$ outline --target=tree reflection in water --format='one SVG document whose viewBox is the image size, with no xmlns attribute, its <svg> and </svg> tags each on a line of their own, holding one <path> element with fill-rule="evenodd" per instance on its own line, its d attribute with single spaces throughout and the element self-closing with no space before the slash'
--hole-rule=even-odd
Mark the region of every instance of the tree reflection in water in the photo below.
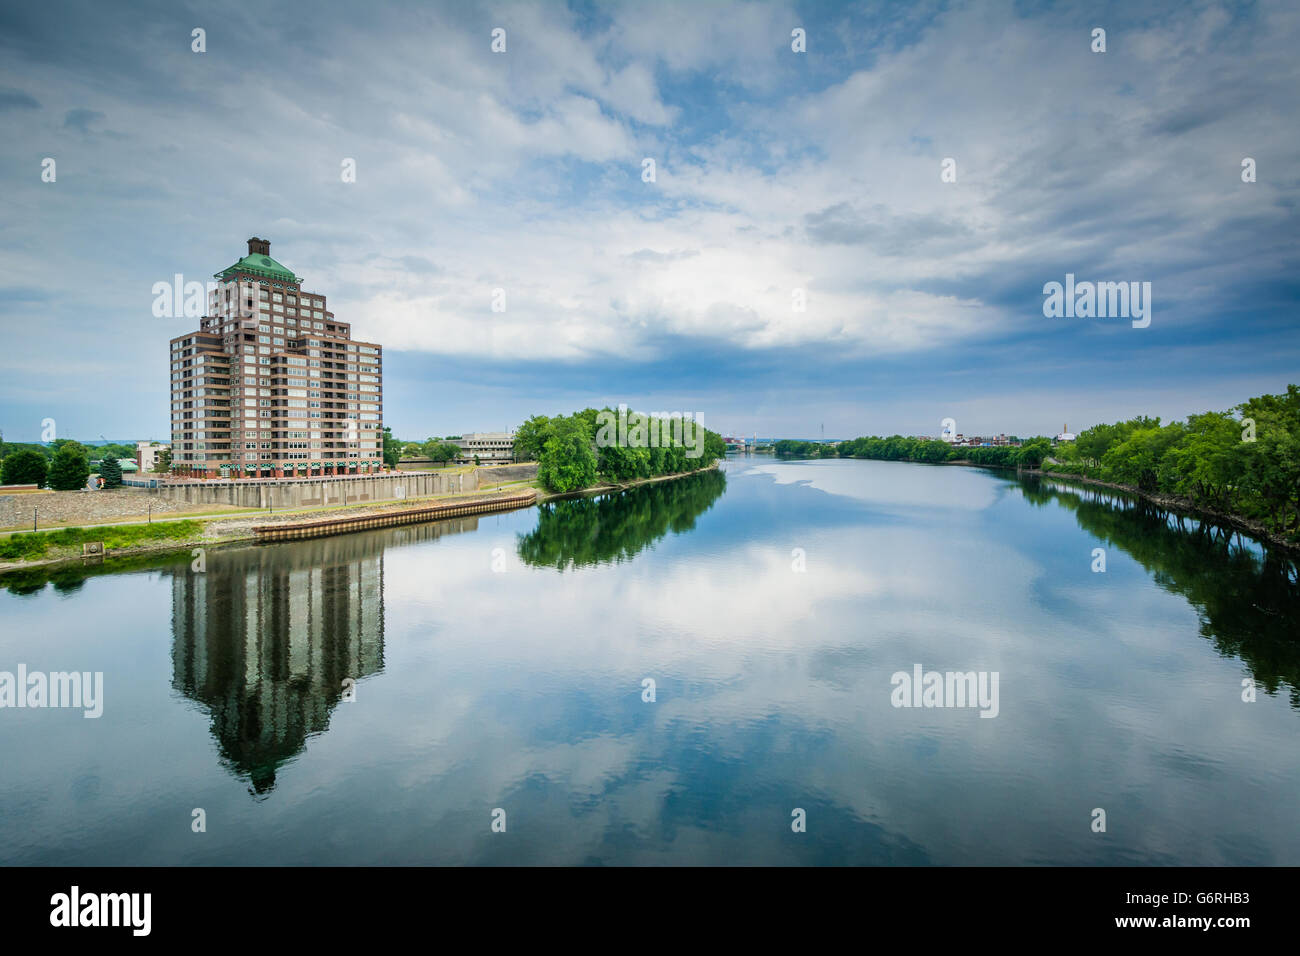
<svg viewBox="0 0 1300 956">
<path fill-rule="evenodd" d="M 1295 625 L 1300 618 L 1300 572 L 1296 561 L 1273 549 L 1265 548 L 1230 528 L 1170 511 L 1136 496 L 1034 478 L 1019 479 L 1026 500 L 1041 507 L 1053 503 L 1073 512 L 1081 528 L 1111 546 L 1120 549 L 1140 563 L 1163 589 L 1183 596 L 1198 612 L 1201 633 L 1225 657 L 1241 658 L 1257 683 L 1271 695 L 1284 688 L 1294 708 L 1300 709 L 1300 636 Z"/>
<path fill-rule="evenodd" d="M 680 533 L 693 529 L 696 518 L 710 508 L 726 488 L 726 477 L 721 471 L 712 470 L 681 478 L 648 484 L 613 494 L 562 500 L 540 505 L 538 525 L 533 531 L 519 536 L 517 549 L 520 559 L 527 565 L 561 570 L 629 560 L 669 532 Z"/>
</svg>

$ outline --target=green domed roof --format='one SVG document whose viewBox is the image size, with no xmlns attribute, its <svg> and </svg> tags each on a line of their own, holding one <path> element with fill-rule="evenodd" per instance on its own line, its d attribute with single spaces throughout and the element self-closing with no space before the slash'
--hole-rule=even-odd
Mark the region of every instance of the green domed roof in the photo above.
<svg viewBox="0 0 1300 956">
<path fill-rule="evenodd" d="M 234 272 L 243 272 L 296 283 L 300 281 L 297 276 L 277 261 L 268 255 L 257 253 L 251 253 L 221 272 L 214 275 L 219 278 L 224 279 Z"/>
</svg>

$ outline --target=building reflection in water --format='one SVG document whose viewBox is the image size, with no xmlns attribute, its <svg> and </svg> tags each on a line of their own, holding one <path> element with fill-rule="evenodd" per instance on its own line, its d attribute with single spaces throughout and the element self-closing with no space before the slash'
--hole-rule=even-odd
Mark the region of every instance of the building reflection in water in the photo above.
<svg viewBox="0 0 1300 956">
<path fill-rule="evenodd" d="M 303 750 L 307 737 L 327 730 L 331 712 L 344 696 L 346 679 L 358 682 L 382 670 L 384 662 L 383 550 L 476 528 L 477 518 L 462 519 L 285 544 L 208 552 L 202 573 L 183 565 L 173 572 L 173 687 L 206 709 L 224 761 L 234 773 L 249 780 L 251 791 L 264 795 L 275 786 L 277 768 Z"/>
</svg>

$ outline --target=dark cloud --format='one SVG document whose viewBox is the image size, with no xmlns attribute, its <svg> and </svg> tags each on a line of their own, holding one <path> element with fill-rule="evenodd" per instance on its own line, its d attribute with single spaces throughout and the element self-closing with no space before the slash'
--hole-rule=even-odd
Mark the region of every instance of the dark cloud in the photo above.
<svg viewBox="0 0 1300 956">
<path fill-rule="evenodd" d="M 92 126 L 105 119 L 105 114 L 94 110 L 78 108 L 67 111 L 64 121 L 64 128 L 77 130 L 84 133 L 92 132 Z"/>
<path fill-rule="evenodd" d="M 28 110 L 40 108 L 40 103 L 30 95 L 23 91 L 13 88 L 0 88 L 0 111 L 19 109 Z"/>
<path fill-rule="evenodd" d="M 960 240 L 971 236 L 971 230 L 964 223 L 932 215 L 906 216 L 893 215 L 881 204 L 862 211 L 846 201 L 804 216 L 805 232 L 811 241 L 821 244 L 862 245 L 881 256 L 897 256 L 914 252 L 919 247 L 937 240 Z"/>
<path fill-rule="evenodd" d="M 269 236 L 283 261 L 352 312 L 374 299 L 435 296 L 440 304 L 509 284 L 513 317 L 534 291 L 565 300 L 589 283 L 612 303 L 590 311 L 655 358 L 628 383 L 629 364 L 582 358 L 561 362 L 467 353 L 389 350 L 388 415 L 399 429 L 432 434 L 473 428 L 484 388 L 496 389 L 495 425 L 529 411 L 527 396 L 556 386 L 608 395 L 699 390 L 701 410 L 730 403 L 740 425 L 765 388 L 781 386 L 780 414 L 820 422 L 812 382 L 839 403 L 906 402 L 948 381 L 959 394 L 1007 396 L 990 428 L 1029 431 L 1067 366 L 1097 395 L 1164 381 L 1192 396 L 1233 369 L 1236 399 L 1293 379 L 1300 162 L 1294 142 L 1297 22 L 1294 4 L 1259 0 L 1216 20 L 1217 8 L 1154 0 L 1140 11 L 1103 0 L 1095 15 L 1111 27 L 1112 53 L 1091 56 L 1072 4 L 835 6 L 834 16 L 805 10 L 813 55 L 785 54 L 787 27 L 749 77 L 719 50 L 740 5 L 708 4 L 683 27 L 681 8 L 514 4 L 509 57 L 493 58 L 485 41 L 496 14 L 454 2 L 380 4 L 358 18 L 355 4 L 322 0 L 307 18 L 266 18 L 266 4 L 230 0 L 209 23 L 166 0 L 142 0 L 127 19 L 110 3 L 52 1 L 0 9 L 2 186 L 24 227 L 0 248 L 0 266 L 23 285 L 0 291 L 0 409 L 36 424 L 47 414 L 99 423 L 85 433 L 166 433 L 167 396 L 161 356 L 140 360 L 138 350 L 166 347 L 138 298 L 175 271 L 208 273 L 237 258 L 248 235 Z M 913 298 L 950 298 L 1012 317 L 994 329 L 972 320 L 959 347 L 931 335 L 913 354 L 868 354 L 846 346 L 816 310 L 834 294 L 867 296 L 857 328 L 917 327 Z M 1144 334 L 1041 321 L 1042 284 L 1072 272 L 1082 278 L 1155 281 L 1155 324 Z M 781 336 L 777 310 L 746 308 L 753 289 L 779 288 L 786 264 L 809 288 L 818 337 Z M 147 371 L 108 408 L 75 386 L 62 407 L 50 408 L 50 385 L 69 361 L 88 380 L 143 360 Z M 676 120 L 650 131 L 635 121 L 637 85 L 620 98 L 601 82 L 629 63 L 645 67 Z M 828 433 L 912 427 L 892 409 L 876 422 L 825 419 Z M 718 253 L 724 272 L 686 297 L 680 284 Z M 689 329 L 661 300 L 708 312 L 709 327 Z M 961 185 L 939 187 L 939 157 L 959 157 Z M 640 155 L 662 156 L 658 187 L 640 182 Z M 33 155 L 59 157 L 58 184 L 42 182 Z M 361 176 L 352 186 L 339 182 L 340 159 L 356 156 Z M 1240 157 L 1259 159 L 1259 183 L 1240 183 Z M 208 53 L 190 52 L 190 29 L 207 28 Z M 600 285 L 622 272 L 644 288 Z M 577 341 L 591 315 L 574 306 Z M 630 223 L 621 233 L 600 228 L 623 215 Z M 569 96 L 565 123 L 551 111 Z M 433 382 L 457 384 L 430 398 Z"/>
</svg>

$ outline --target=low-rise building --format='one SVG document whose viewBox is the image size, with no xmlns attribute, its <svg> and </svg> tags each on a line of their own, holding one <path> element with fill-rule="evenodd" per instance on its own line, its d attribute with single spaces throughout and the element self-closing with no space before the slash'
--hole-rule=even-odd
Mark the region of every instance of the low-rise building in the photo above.
<svg viewBox="0 0 1300 956">
<path fill-rule="evenodd" d="M 486 433 L 467 433 L 459 438 L 448 439 L 461 449 L 461 458 L 471 460 L 476 457 L 482 462 L 514 461 L 513 434 L 506 432 L 490 432 Z"/>
<path fill-rule="evenodd" d="M 167 444 L 155 441 L 141 441 L 136 443 L 136 455 L 135 462 L 140 472 L 145 473 L 153 472 L 161 453 L 169 449 Z"/>
</svg>

